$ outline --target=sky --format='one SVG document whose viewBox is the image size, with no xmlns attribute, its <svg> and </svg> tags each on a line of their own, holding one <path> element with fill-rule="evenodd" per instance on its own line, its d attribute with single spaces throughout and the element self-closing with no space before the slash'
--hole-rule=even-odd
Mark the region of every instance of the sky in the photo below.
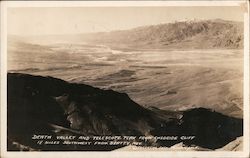
<svg viewBox="0 0 250 158">
<path fill-rule="evenodd" d="M 7 17 L 7 26 L 8 34 L 19 35 L 39 35 L 72 34 L 96 32 L 103 32 L 115 30 L 124 30 L 141 26 L 149 25 L 153 25 L 178 21 L 188 20 L 192 20 L 220 19 L 238 21 L 243 21 L 243 13 L 240 7 L 233 6 L 201 7 L 174 7 L 167 6 L 163 7 L 61 7 L 55 8 L 49 7 L 37 8 L 33 7 L 27 8 L 8 8 Z"/>
</svg>

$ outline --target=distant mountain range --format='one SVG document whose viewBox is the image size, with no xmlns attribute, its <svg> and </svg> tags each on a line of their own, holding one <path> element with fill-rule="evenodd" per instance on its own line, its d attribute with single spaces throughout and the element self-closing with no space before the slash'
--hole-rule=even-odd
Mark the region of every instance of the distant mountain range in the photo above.
<svg viewBox="0 0 250 158">
<path fill-rule="evenodd" d="M 63 144 L 55 145 L 38 145 L 36 141 L 31 139 L 33 135 L 43 134 L 50 135 L 54 137 L 59 136 L 119 136 L 195 136 L 195 139 L 189 140 L 179 140 L 173 141 L 161 140 L 144 142 L 142 146 L 163 147 L 169 147 L 181 142 L 188 146 L 197 146 L 209 149 L 216 149 L 224 146 L 238 137 L 243 135 L 243 120 L 236 118 L 227 116 L 208 109 L 200 108 L 196 108 L 183 111 L 167 111 L 152 107 L 146 108 L 131 100 L 127 94 L 118 92 L 111 90 L 104 90 L 92 87 L 87 85 L 74 83 L 69 83 L 62 80 L 50 77 L 35 76 L 26 74 L 14 73 L 8 73 L 8 98 L 7 115 L 8 119 L 7 123 L 8 131 L 8 150 L 80 150 L 112 150 L 125 146 L 123 145 L 67 145 Z"/>
<path fill-rule="evenodd" d="M 81 35 L 85 40 L 100 43 L 104 43 L 110 45 L 121 45 L 133 47 L 152 48 L 173 48 L 177 49 L 194 48 L 205 48 L 209 49 L 214 48 L 243 48 L 243 23 L 241 22 L 226 21 L 224 20 L 217 19 L 215 20 L 191 21 L 178 22 L 148 26 L 140 27 L 133 29 L 129 30 L 115 31 L 106 33 L 102 33 L 90 34 L 87 36 Z"/>
<path fill-rule="evenodd" d="M 107 32 L 102 32 L 85 34 L 65 35 L 59 35 L 27 37 L 8 36 L 12 39 L 19 39 L 37 43 L 48 43 L 62 41 L 67 41 L 72 43 L 77 42 L 85 42 L 95 44 L 102 44 L 117 48 L 133 48 L 142 49 L 146 48 L 153 49 L 159 48 L 176 49 L 208 49 L 225 48 L 234 49 L 243 48 L 244 35 L 243 34 L 244 30 L 243 26 L 243 22 L 228 21 L 219 19 L 213 20 L 185 21 L 170 23 L 147 26 L 139 27 L 133 29 L 127 30 L 123 30 Z"/>
</svg>

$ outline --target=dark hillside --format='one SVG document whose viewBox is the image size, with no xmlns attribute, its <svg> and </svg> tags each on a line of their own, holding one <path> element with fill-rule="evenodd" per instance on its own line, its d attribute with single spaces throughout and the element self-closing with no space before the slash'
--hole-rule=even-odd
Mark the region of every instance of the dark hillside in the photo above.
<svg viewBox="0 0 250 158">
<path fill-rule="evenodd" d="M 196 139 L 188 141 L 182 141 L 187 145 L 197 145 L 205 148 L 214 149 L 222 147 L 243 134 L 242 119 L 232 118 L 204 108 L 194 109 L 182 112 L 176 112 L 166 111 L 155 108 L 145 108 L 139 105 L 129 98 L 127 94 L 123 93 L 119 93 L 112 90 L 104 90 L 81 84 L 69 83 L 62 80 L 50 77 L 34 76 L 26 74 L 12 73 L 8 73 L 8 123 L 8 150 L 104 150 L 112 150 L 120 147 L 123 145 L 105 146 L 60 145 L 37 145 L 31 138 L 33 134 L 45 134 L 55 136 L 61 135 L 92 136 L 113 136 L 117 135 L 126 136 L 165 136 L 172 135 L 181 136 L 194 135 Z M 169 147 L 181 141 L 166 141 L 146 142 L 142 145 L 148 146 L 148 145 L 157 147 L 162 146 Z"/>
</svg>

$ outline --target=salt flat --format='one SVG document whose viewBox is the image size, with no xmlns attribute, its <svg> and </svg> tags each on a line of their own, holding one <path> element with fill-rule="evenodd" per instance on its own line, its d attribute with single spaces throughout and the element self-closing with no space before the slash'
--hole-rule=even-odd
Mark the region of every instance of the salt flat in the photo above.
<svg viewBox="0 0 250 158">
<path fill-rule="evenodd" d="M 40 75 L 47 75 L 63 79 L 72 82 L 83 83 L 98 87 L 105 89 L 112 89 L 121 92 L 125 92 L 134 100 L 141 105 L 146 106 L 154 106 L 161 109 L 172 110 L 183 110 L 195 107 L 201 107 L 210 108 L 225 114 L 237 117 L 242 117 L 243 99 L 243 50 L 237 49 L 207 49 L 181 50 L 155 49 L 131 50 L 113 49 L 103 45 L 74 44 L 70 43 L 48 44 L 46 45 L 9 43 L 8 48 L 8 71 L 13 72 L 19 72 Z"/>
</svg>

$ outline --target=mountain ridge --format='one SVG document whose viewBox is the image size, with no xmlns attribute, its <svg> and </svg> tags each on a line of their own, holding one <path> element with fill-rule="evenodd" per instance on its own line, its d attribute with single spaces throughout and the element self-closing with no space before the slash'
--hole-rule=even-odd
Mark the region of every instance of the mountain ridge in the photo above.
<svg viewBox="0 0 250 158">
<path fill-rule="evenodd" d="M 223 20 L 221 19 L 215 19 L 213 20 L 183 21 L 179 21 L 172 23 L 168 23 L 153 25 L 142 26 L 131 29 L 125 30 L 117 30 L 108 32 L 86 33 L 82 34 L 66 35 L 54 35 L 50 36 L 48 35 L 32 37 L 20 37 L 12 35 L 9 35 L 10 39 L 24 39 L 30 42 L 41 43 L 41 41 L 48 43 L 57 41 L 78 42 L 78 43 L 85 42 L 92 44 L 101 44 L 116 48 L 150 49 L 213 49 L 242 49 L 243 47 L 244 36 L 243 33 L 243 22 Z"/>
<path fill-rule="evenodd" d="M 117 44 L 122 43 L 128 46 L 133 47 L 144 47 L 149 48 L 153 47 L 172 48 L 207 48 L 243 48 L 243 23 L 230 21 L 220 20 L 216 20 L 187 21 L 186 21 L 146 26 L 136 28 L 128 30 L 117 31 L 113 31 L 106 33 L 99 33 L 97 38 L 92 38 L 93 42 L 97 42 L 113 45 L 113 43 Z"/>
</svg>

